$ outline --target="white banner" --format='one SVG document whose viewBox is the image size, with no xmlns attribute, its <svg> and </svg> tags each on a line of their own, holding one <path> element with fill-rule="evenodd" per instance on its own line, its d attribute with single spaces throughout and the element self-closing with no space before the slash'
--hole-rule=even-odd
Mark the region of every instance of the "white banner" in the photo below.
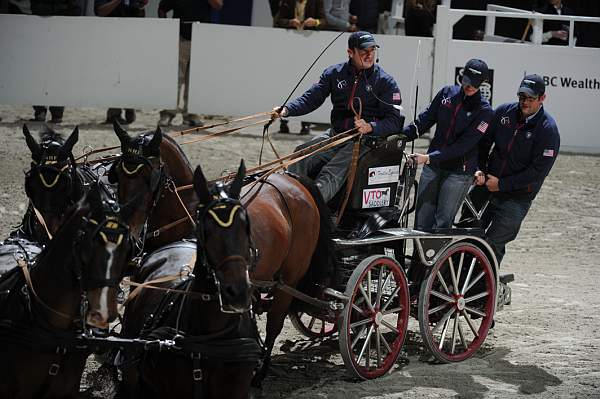
<svg viewBox="0 0 600 399">
<path fill-rule="evenodd" d="M 339 33 L 334 32 L 296 31 L 283 29 L 218 25 L 195 23 L 193 27 L 189 100 L 190 112 L 221 115 L 246 115 L 269 110 L 283 102 L 308 68 L 321 52 Z M 420 109 L 429 103 L 431 90 L 433 39 L 386 35 L 374 35 L 380 47 L 378 58 L 383 69 L 395 78 L 400 88 L 407 119 L 412 121 L 414 98 L 414 73 L 417 50 L 420 40 L 420 65 L 418 73 Z M 300 95 L 314 83 L 328 66 L 347 60 L 347 46 L 348 34 L 344 34 L 321 57 L 293 94 L 292 99 Z M 328 123 L 331 108 L 330 101 L 326 100 L 325 104 L 308 116 L 297 118 L 308 121 Z"/>
<path fill-rule="evenodd" d="M 165 19 L 80 17 L 44 17 L 24 15 L 0 15 L 0 104 L 24 104 L 68 106 L 145 107 L 174 107 L 176 103 L 177 87 L 179 20 Z"/>
</svg>

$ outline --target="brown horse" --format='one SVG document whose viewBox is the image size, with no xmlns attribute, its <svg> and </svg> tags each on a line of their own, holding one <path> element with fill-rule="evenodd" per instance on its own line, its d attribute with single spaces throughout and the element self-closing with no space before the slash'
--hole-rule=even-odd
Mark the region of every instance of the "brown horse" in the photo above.
<svg viewBox="0 0 600 399">
<path fill-rule="evenodd" d="M 314 184 L 310 181 L 283 174 L 273 174 L 265 180 L 245 187 L 242 200 L 248 211 L 252 225 L 252 235 L 257 247 L 259 258 L 255 271 L 251 273 L 252 280 L 267 281 L 279 279 L 288 286 L 295 287 L 304 279 L 310 269 L 312 273 L 310 280 L 318 282 L 332 266 L 333 249 L 330 234 L 331 223 L 329 210 Z M 280 290 L 274 290 L 271 308 L 268 313 L 265 344 L 266 351 L 261 368 L 256 374 L 253 384 L 259 386 L 266 375 L 270 362 L 270 357 L 275 341 L 281 330 L 292 300 L 292 296 Z"/>
<path fill-rule="evenodd" d="M 122 277 L 132 251 L 127 226 L 121 222 L 122 214 L 117 204 L 101 192 L 100 186 L 94 183 L 86 196 L 66 212 L 66 219 L 53 238 L 30 267 L 23 264 L 23 272 L 18 267 L 2 276 L 0 284 L 0 350 L 3 356 L 0 365 L 0 398 L 73 398 L 78 396 L 80 380 L 89 351 L 75 345 L 74 338 L 77 331 L 89 326 L 105 329 L 117 314 L 117 287 Z"/>
<path fill-rule="evenodd" d="M 192 189 L 177 192 L 176 187 L 192 185 L 194 174 L 189 161 L 180 147 L 171 137 L 163 135 L 159 127 L 153 132 L 145 132 L 133 138 L 115 121 L 114 130 L 120 140 L 122 154 L 119 160 L 114 163 L 109 172 L 109 182 L 118 184 L 118 201 L 123 204 L 133 202 L 138 205 L 128 222 L 133 235 L 146 252 L 150 252 L 168 243 L 180 240 L 184 238 L 193 237 L 194 227 L 189 217 L 194 211 L 197 204 L 197 197 Z"/>
<path fill-rule="evenodd" d="M 244 171 L 242 162 L 237 177 L 228 189 L 219 185 L 209 188 L 200 167 L 196 169 L 194 187 L 200 200 L 196 218 L 196 244 L 188 241 L 173 243 L 159 249 L 145 258 L 141 267 L 148 280 L 179 274 L 183 265 L 195 261 L 192 278 L 184 275 L 166 283 L 164 287 L 179 291 L 166 293 L 149 289 L 143 290 L 127 308 L 122 335 L 133 338 L 173 340 L 180 349 L 142 353 L 135 367 L 122 367 L 124 379 L 122 396 L 132 398 L 199 397 L 233 399 L 247 397 L 253 373 L 261 353 L 256 338 L 256 328 L 249 314 L 251 292 L 248 270 L 252 260 L 249 219 L 239 200 Z"/>
</svg>

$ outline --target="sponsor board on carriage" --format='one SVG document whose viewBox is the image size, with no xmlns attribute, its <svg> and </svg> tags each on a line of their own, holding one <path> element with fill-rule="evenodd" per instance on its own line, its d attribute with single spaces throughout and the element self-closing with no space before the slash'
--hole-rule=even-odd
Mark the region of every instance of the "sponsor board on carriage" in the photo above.
<svg viewBox="0 0 600 399">
<path fill-rule="evenodd" d="M 362 197 L 362 208 L 374 208 L 378 207 L 389 206 L 390 200 L 391 187 L 382 187 L 380 188 L 364 189 Z"/>
<path fill-rule="evenodd" d="M 398 181 L 400 172 L 400 165 L 394 165 L 390 166 L 378 167 L 373 168 L 369 168 L 368 173 L 368 185 L 382 184 L 389 183 L 395 183 Z"/>
</svg>

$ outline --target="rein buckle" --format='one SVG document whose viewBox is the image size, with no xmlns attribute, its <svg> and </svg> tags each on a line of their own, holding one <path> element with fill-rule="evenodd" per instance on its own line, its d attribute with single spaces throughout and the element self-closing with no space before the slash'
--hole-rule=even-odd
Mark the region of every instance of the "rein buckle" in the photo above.
<svg viewBox="0 0 600 399">
<path fill-rule="evenodd" d="M 53 363 L 50 367 L 48 371 L 48 374 L 51 376 L 56 376 L 58 373 L 60 369 L 60 365 L 57 363 Z"/>
</svg>

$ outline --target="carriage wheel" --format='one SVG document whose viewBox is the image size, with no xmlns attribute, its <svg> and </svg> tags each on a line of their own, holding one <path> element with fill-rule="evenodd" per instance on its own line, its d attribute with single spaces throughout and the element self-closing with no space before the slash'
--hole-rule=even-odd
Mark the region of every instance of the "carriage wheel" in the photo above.
<svg viewBox="0 0 600 399">
<path fill-rule="evenodd" d="M 377 378 L 391 369 L 396 362 L 405 338 L 409 315 L 409 299 L 407 279 L 401 266 L 393 259 L 379 255 L 374 255 L 363 260 L 354 271 L 347 284 L 345 293 L 350 299 L 343 310 L 339 332 L 339 342 L 341 354 L 347 368 L 354 376 L 364 379 Z"/>
<path fill-rule="evenodd" d="M 308 338 L 313 339 L 322 339 L 331 336 L 337 332 L 337 325 L 334 323 L 321 317 L 316 316 L 300 311 L 294 311 L 289 313 L 289 317 L 295 329 Z"/>
<path fill-rule="evenodd" d="M 487 256 L 475 245 L 467 243 L 458 243 L 448 248 L 432 268 L 428 276 L 422 283 L 419 297 L 418 312 L 421 335 L 435 358 L 443 362 L 458 362 L 471 357 L 479 348 L 485 340 L 493 320 L 496 291 L 495 276 Z"/>
</svg>

